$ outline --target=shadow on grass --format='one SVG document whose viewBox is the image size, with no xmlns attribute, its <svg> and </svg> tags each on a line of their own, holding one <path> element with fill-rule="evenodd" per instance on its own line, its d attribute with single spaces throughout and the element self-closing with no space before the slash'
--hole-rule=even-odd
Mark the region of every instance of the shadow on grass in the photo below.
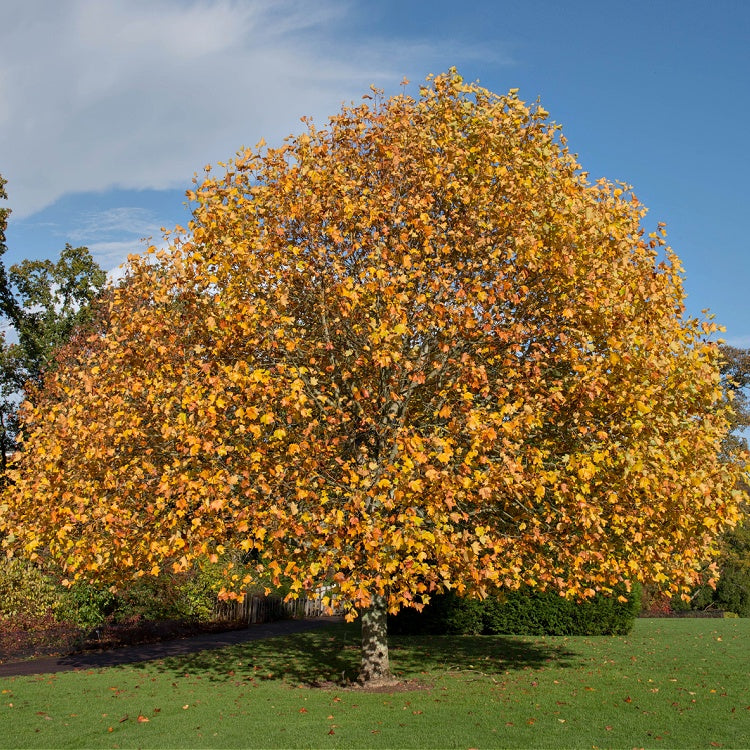
<svg viewBox="0 0 750 750">
<path fill-rule="evenodd" d="M 344 683 L 356 679 L 359 669 L 361 632 L 357 624 L 330 627 L 323 630 L 249 642 L 217 650 L 203 651 L 130 666 L 177 676 L 189 675 L 213 681 L 244 681 L 257 682 L 282 679 L 297 684 L 311 685 L 331 683 Z M 501 674 L 507 671 L 547 666 L 568 667 L 577 663 L 579 655 L 561 646 L 549 644 L 542 641 L 501 636 L 397 636 L 389 639 L 391 663 L 394 674 L 403 679 L 419 678 L 434 671 L 475 670 L 485 674 Z"/>
<path fill-rule="evenodd" d="M 400 636 L 390 639 L 390 655 L 395 668 L 409 675 L 438 670 L 445 671 L 475 670 L 487 674 L 498 674 L 513 670 L 534 669 L 551 666 L 567 668 L 579 664 L 579 654 L 560 644 L 547 643 L 541 639 L 526 639 L 509 636 L 447 636 Z"/>
</svg>

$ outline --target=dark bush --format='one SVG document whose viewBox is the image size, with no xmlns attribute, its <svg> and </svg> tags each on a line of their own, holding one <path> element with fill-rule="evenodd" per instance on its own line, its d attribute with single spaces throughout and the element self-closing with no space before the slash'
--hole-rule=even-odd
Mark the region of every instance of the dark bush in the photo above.
<svg viewBox="0 0 750 750">
<path fill-rule="evenodd" d="M 447 621 L 451 611 L 455 608 L 456 596 L 450 593 L 432 597 L 428 605 L 420 612 L 413 608 L 404 608 L 396 615 L 388 615 L 388 631 L 392 634 L 442 634 L 448 632 Z"/>
<path fill-rule="evenodd" d="M 725 610 L 735 613 L 741 617 L 750 617 L 750 577 L 747 566 L 741 566 L 736 564 L 728 563 L 724 568 L 718 583 L 714 600 L 715 605 Z"/>
<path fill-rule="evenodd" d="M 420 614 L 412 609 L 403 610 L 397 615 L 389 618 L 389 631 L 395 634 L 441 634 L 574 635 L 623 635 L 630 632 L 640 609 L 640 598 L 636 589 L 629 595 L 626 602 L 618 601 L 619 591 L 610 597 L 601 595 L 582 602 L 568 600 L 553 592 L 541 592 L 526 588 L 481 600 L 462 598 L 452 593 L 435 596 Z"/>
</svg>

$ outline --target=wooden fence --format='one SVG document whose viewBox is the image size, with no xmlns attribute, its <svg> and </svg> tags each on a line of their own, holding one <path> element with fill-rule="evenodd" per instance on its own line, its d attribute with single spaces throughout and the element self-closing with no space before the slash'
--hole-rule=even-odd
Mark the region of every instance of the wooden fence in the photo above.
<svg viewBox="0 0 750 750">
<path fill-rule="evenodd" d="M 243 621 L 249 624 L 262 623 L 285 618 L 303 618 L 318 617 L 330 614 L 323 605 L 322 596 L 312 599 L 300 599 L 286 603 L 281 596 L 247 595 L 244 600 L 240 602 L 235 600 L 217 601 L 214 610 L 214 619 L 220 621 Z"/>
</svg>

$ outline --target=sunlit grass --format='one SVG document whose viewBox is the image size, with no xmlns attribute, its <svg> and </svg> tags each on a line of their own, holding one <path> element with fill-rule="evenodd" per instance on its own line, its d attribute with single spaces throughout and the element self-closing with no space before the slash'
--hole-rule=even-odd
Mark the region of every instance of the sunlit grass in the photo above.
<svg viewBox="0 0 750 750">
<path fill-rule="evenodd" d="M 314 682 L 331 683 L 355 673 L 358 654 L 356 628 L 344 626 L 147 663 L 92 671 L 0 679 L 0 747 L 175 747 L 392 748 L 586 747 L 747 748 L 750 744 L 750 620 L 639 620 L 628 637 L 401 637 L 391 639 L 392 665 L 403 679 L 421 683 L 422 688 L 403 692 L 372 693 L 335 687 L 313 687 Z"/>
</svg>

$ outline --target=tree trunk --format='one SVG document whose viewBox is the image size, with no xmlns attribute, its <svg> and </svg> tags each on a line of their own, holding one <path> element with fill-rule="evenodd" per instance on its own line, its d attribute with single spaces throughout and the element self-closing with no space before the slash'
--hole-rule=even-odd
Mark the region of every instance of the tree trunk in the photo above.
<svg viewBox="0 0 750 750">
<path fill-rule="evenodd" d="M 374 596 L 370 607 L 362 613 L 362 646 L 361 669 L 359 679 L 361 683 L 369 685 L 380 684 L 393 684 L 397 683 L 390 671 L 387 636 L 387 608 L 386 599 L 381 596 Z"/>
</svg>

